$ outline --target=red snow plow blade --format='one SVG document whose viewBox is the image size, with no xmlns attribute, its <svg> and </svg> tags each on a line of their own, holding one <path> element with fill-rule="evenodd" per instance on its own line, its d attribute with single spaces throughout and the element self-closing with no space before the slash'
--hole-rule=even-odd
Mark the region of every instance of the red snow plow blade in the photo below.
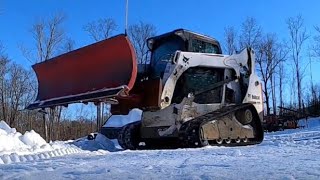
<svg viewBox="0 0 320 180">
<path fill-rule="evenodd" d="M 135 52 L 128 38 L 124 35 L 119 35 L 90 45 L 53 58 L 44 62 L 39 63 L 32 66 L 37 75 L 38 83 L 38 94 L 35 102 L 27 107 L 27 109 L 32 109 L 52 107 L 61 105 L 65 106 L 72 103 L 83 102 L 94 102 L 123 94 L 127 93 L 134 85 L 137 73 L 137 68 Z"/>
</svg>

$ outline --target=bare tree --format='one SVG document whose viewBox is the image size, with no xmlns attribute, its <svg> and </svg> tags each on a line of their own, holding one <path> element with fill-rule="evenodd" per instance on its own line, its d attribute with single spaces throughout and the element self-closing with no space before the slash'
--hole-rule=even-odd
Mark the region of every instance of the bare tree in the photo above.
<svg viewBox="0 0 320 180">
<path fill-rule="evenodd" d="M 242 23 L 241 28 L 241 33 L 239 37 L 240 38 L 239 41 L 240 49 L 247 48 L 245 47 L 250 47 L 256 49 L 257 49 L 261 40 L 262 34 L 262 28 L 258 25 L 257 20 L 251 17 L 249 17 Z"/>
<path fill-rule="evenodd" d="M 64 108 L 62 106 L 58 106 L 53 109 L 50 109 L 49 112 L 51 115 L 52 120 L 49 121 L 50 125 L 49 126 L 49 130 L 50 134 L 49 135 L 49 139 L 59 139 L 61 134 L 60 131 L 62 112 Z M 75 45 L 75 41 L 70 38 L 64 38 L 64 42 L 62 43 L 61 52 L 61 53 L 65 53 L 69 52 L 73 50 Z"/>
<path fill-rule="evenodd" d="M 269 47 L 266 52 L 267 57 L 268 61 L 272 61 L 271 64 L 271 71 L 269 72 L 270 76 L 271 92 L 272 98 L 273 114 L 276 115 L 277 113 L 277 97 L 276 88 L 277 84 L 276 83 L 276 77 L 278 74 L 280 81 L 281 84 L 279 84 L 280 88 L 280 93 L 279 91 L 280 97 L 280 104 L 282 107 L 283 101 L 282 97 L 283 91 L 282 93 L 283 87 L 283 69 L 283 64 L 285 61 L 287 57 L 288 51 L 284 44 L 278 42 L 277 38 L 275 34 L 267 35 L 268 42 L 270 43 Z"/>
<path fill-rule="evenodd" d="M 33 101 L 36 96 L 37 88 L 37 81 L 35 75 L 35 73 L 31 70 L 29 70 L 26 72 L 28 76 L 27 82 L 25 82 L 27 85 L 27 92 L 22 98 L 22 110 L 25 106 L 26 107 Z M 25 129 L 19 132 L 24 132 L 24 131 L 33 129 L 34 125 L 34 123 L 38 118 L 38 113 L 35 111 L 31 111 L 27 110 L 29 111 L 21 111 L 21 119 L 23 120 L 28 124 L 24 127 Z"/>
<path fill-rule="evenodd" d="M 299 16 L 288 18 L 286 22 L 288 27 L 289 33 L 289 44 L 291 52 L 291 56 L 294 66 L 296 81 L 297 88 L 298 104 L 299 110 L 301 110 L 302 106 L 302 80 L 303 76 L 302 78 L 301 60 L 302 62 L 301 54 L 304 45 L 309 36 L 306 31 L 306 29 L 304 25 L 304 21 L 301 15 L 297 15 Z"/>
<path fill-rule="evenodd" d="M 4 52 L 2 44 L 0 46 L 0 118 L 6 121 L 9 125 L 13 127 L 18 127 L 20 124 L 20 128 L 22 128 L 22 124 L 24 124 L 24 121 L 18 121 L 22 113 L 20 111 L 28 100 L 28 96 L 33 92 L 30 85 L 32 75 L 30 74 L 31 72 L 26 70 L 19 65 L 11 62 L 8 57 Z"/>
<path fill-rule="evenodd" d="M 320 95 L 319 91 L 320 93 L 319 85 L 316 85 L 312 83 L 311 86 L 312 91 L 311 92 L 310 96 L 308 100 L 309 100 L 308 105 L 309 103 L 308 107 L 308 110 L 310 114 L 315 115 L 320 115 Z"/>
<path fill-rule="evenodd" d="M 271 91 L 273 108 L 274 114 L 276 111 L 275 81 L 274 77 L 276 72 L 276 68 L 279 64 L 280 63 L 285 60 L 287 53 L 284 49 L 281 43 L 279 43 L 277 39 L 275 34 L 267 34 L 258 47 L 257 55 L 256 59 L 257 63 L 257 69 L 259 74 L 261 75 L 264 86 L 264 88 L 263 93 L 264 93 L 267 110 L 267 115 L 270 115 L 270 104 L 269 100 L 270 96 L 270 88 L 268 87 L 271 87 Z"/>
<path fill-rule="evenodd" d="M 89 23 L 84 26 L 84 30 L 96 41 L 100 41 L 109 38 L 117 29 L 117 25 L 115 21 L 111 18 L 103 18 L 105 19 L 101 19 Z M 99 122 L 101 121 L 100 118 L 100 114 L 103 114 L 103 112 L 105 104 L 102 102 L 97 104 L 100 104 L 96 106 L 97 117 L 97 126 L 101 125 L 100 124 Z M 98 131 L 100 127 L 97 127 L 97 131 Z"/>
<path fill-rule="evenodd" d="M 70 38 L 66 38 L 64 43 L 63 44 L 62 51 L 61 49 L 62 53 L 64 53 L 69 52 L 73 50 L 74 50 L 75 45 L 75 41 Z"/>
<path fill-rule="evenodd" d="M 0 43 L 0 97 L 1 105 L 0 103 L 1 110 L 1 114 L 0 118 L 4 120 L 6 120 L 8 116 L 7 111 L 7 106 L 8 108 L 7 101 L 7 82 L 5 78 L 9 70 L 9 59 L 7 55 L 6 55 L 4 51 L 4 47 L 2 43 Z"/>
<path fill-rule="evenodd" d="M 226 53 L 230 55 L 234 53 L 237 49 L 237 33 L 234 27 L 233 26 L 229 26 L 224 28 L 224 34 L 225 44 L 224 48 Z"/>
<path fill-rule="evenodd" d="M 9 121 L 10 126 L 11 126 L 15 125 L 19 112 L 17 112 L 21 109 L 23 109 L 24 99 L 23 99 L 29 92 L 30 81 L 29 76 L 30 78 L 30 72 L 24 69 L 19 65 L 18 65 L 14 63 L 10 65 L 10 71 L 7 83 L 8 83 L 7 89 L 9 94 L 9 100 L 8 100 L 10 107 L 10 113 L 8 121 Z"/>
<path fill-rule="evenodd" d="M 65 15 L 61 13 L 53 16 L 48 19 L 42 19 L 33 24 L 31 29 L 31 33 L 35 44 L 36 50 L 34 54 L 26 48 L 21 48 L 24 55 L 29 61 L 42 62 L 48 60 L 53 57 L 61 53 L 61 48 L 63 48 L 64 43 L 66 39 L 65 33 L 62 26 L 65 19 Z M 43 118 L 43 130 L 44 138 L 48 141 L 52 137 L 53 125 L 53 121 L 57 121 L 58 116 L 56 112 L 62 112 L 57 107 L 52 109 L 45 112 L 47 113 L 43 113 L 42 120 Z M 51 126 L 49 127 L 50 132 L 48 134 L 48 125 L 47 120 Z M 48 114 L 48 116 L 45 115 Z"/>
<path fill-rule="evenodd" d="M 117 29 L 117 25 L 114 19 L 110 18 L 104 18 L 96 21 L 93 21 L 89 23 L 84 26 L 84 30 L 96 41 L 101 41 L 101 40 L 109 38 Z"/>
<path fill-rule="evenodd" d="M 319 57 L 320 57 L 320 28 L 319 26 L 315 26 L 316 34 L 313 38 L 315 42 L 314 43 L 313 47 L 312 48 L 314 56 Z"/>
<path fill-rule="evenodd" d="M 279 64 L 278 69 L 279 77 L 278 75 L 279 79 L 279 94 L 280 102 L 279 104 L 282 108 L 284 105 L 283 96 L 284 78 L 285 74 L 284 63 L 282 60 Z M 280 114 L 282 114 L 282 109 L 280 109 Z"/>
<path fill-rule="evenodd" d="M 65 33 L 61 27 L 65 17 L 63 14 L 58 14 L 47 20 L 48 21 L 42 20 L 36 23 L 32 26 L 31 32 L 35 41 L 37 50 L 37 62 L 40 62 L 48 60 L 54 56 L 61 46 L 65 38 Z"/>
<path fill-rule="evenodd" d="M 138 24 L 130 25 L 128 30 L 128 34 L 135 49 L 137 56 L 138 62 L 139 64 L 143 64 L 147 63 L 148 59 L 148 49 L 146 40 L 156 34 L 156 29 L 154 25 L 146 23 L 144 23 L 140 21 Z"/>
</svg>

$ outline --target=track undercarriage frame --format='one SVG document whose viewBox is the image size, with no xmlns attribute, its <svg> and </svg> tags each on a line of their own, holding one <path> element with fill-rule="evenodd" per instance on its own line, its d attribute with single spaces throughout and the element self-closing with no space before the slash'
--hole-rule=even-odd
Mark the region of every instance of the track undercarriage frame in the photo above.
<svg viewBox="0 0 320 180">
<path fill-rule="evenodd" d="M 141 132 L 145 131 L 141 126 L 141 122 L 137 122 L 126 125 L 119 134 L 118 140 L 120 145 L 125 149 L 149 149 L 158 148 L 161 143 L 166 145 L 161 148 L 172 148 L 183 147 L 187 148 L 202 147 L 208 145 L 238 146 L 249 145 L 260 143 L 263 139 L 263 133 L 259 116 L 252 104 L 246 103 L 247 104 L 235 105 L 231 105 L 187 121 L 179 125 L 179 129 L 175 129 L 171 134 L 166 136 L 146 139 L 141 138 Z M 151 143 L 157 141 L 160 143 Z M 246 114 L 244 118 L 243 113 Z"/>
</svg>

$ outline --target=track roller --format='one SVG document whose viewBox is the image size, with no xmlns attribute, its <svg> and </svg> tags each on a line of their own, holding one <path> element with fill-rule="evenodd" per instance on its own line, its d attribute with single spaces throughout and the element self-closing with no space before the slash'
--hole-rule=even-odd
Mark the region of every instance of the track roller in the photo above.
<svg viewBox="0 0 320 180">
<path fill-rule="evenodd" d="M 224 140 L 226 144 L 230 144 L 231 143 L 231 139 L 229 138 Z"/>
<path fill-rule="evenodd" d="M 248 138 L 246 136 L 243 140 L 243 142 L 247 143 L 248 142 Z"/>
<path fill-rule="evenodd" d="M 218 144 L 222 144 L 223 142 L 224 141 L 220 138 L 221 139 L 216 139 L 216 143 Z"/>
</svg>

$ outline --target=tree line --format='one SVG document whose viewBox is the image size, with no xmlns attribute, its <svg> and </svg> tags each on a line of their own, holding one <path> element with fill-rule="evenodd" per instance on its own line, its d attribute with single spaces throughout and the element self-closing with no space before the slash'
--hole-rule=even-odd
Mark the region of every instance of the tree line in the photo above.
<svg viewBox="0 0 320 180">
<path fill-rule="evenodd" d="M 320 56 L 320 28 L 315 26 L 308 30 L 304 23 L 303 17 L 299 15 L 285 20 L 288 35 L 286 39 L 281 39 L 279 35 L 274 32 L 265 32 L 256 19 L 249 17 L 243 21 L 240 27 L 230 26 L 224 28 L 224 39 L 222 43 L 226 54 L 232 54 L 246 47 L 252 47 L 255 51 L 256 69 L 263 83 L 263 92 L 266 115 L 281 113 L 276 106 L 283 106 L 295 108 L 300 110 L 306 107 L 310 107 L 310 113 L 319 113 L 320 105 L 320 86 L 312 81 L 312 76 L 307 80 L 307 70 L 311 71 L 313 60 Z M 48 141 L 73 139 L 84 136 L 91 132 L 97 131 L 95 119 L 89 119 L 82 106 L 76 110 L 77 117 L 70 117 L 70 110 L 62 107 L 47 109 L 43 112 L 23 110 L 24 108 L 34 100 L 37 92 L 37 83 L 34 72 L 15 63 L 5 51 L 5 45 L 0 43 L 0 120 L 4 120 L 11 126 L 22 132 L 33 129 Z M 33 41 L 33 48 L 28 48 L 20 43 L 19 48 L 26 60 L 33 64 L 45 61 L 57 55 L 68 52 L 74 49 L 76 41 L 67 35 L 64 25 L 66 18 L 65 14 L 56 14 L 51 17 L 37 21 L 31 25 L 29 34 Z M 143 64 L 148 61 L 148 52 L 146 39 L 157 34 L 156 27 L 149 23 L 139 22 L 128 27 L 128 35 L 136 50 L 138 63 Z M 119 32 L 118 25 L 113 18 L 102 18 L 83 25 L 83 31 L 95 42 L 108 38 Z M 104 107 L 105 115 L 108 107 Z M 285 96 L 285 89 L 289 90 Z"/>
<path fill-rule="evenodd" d="M 310 30 L 306 26 L 303 18 L 300 14 L 296 16 L 287 18 L 284 22 L 287 29 L 287 36 L 281 37 L 274 32 L 265 32 L 256 19 L 249 17 L 243 21 L 238 29 L 233 26 L 229 26 L 224 29 L 225 52 L 231 54 L 246 47 L 251 47 L 255 50 L 256 66 L 256 70 L 262 81 L 265 107 L 265 115 L 274 115 L 281 114 L 281 109 L 276 108 L 279 106 L 291 108 L 300 111 L 306 110 L 310 114 L 319 115 L 320 111 L 319 106 L 320 95 L 319 90 L 319 84 L 315 83 L 312 78 L 312 65 L 316 59 L 320 56 L 319 50 L 320 46 L 320 30 L 318 26 L 314 26 Z M 284 95 L 285 89 L 289 90 L 286 96 Z M 307 77 L 310 77 L 310 82 Z"/>
<path fill-rule="evenodd" d="M 11 60 L 9 55 L 5 52 L 5 47 L 3 43 L 0 44 L 0 120 L 5 120 L 11 127 L 15 127 L 18 131 L 23 132 L 33 129 L 48 141 L 57 139 L 62 140 L 73 139 L 84 136 L 91 132 L 95 132 L 97 129 L 95 119 L 88 119 L 88 112 L 84 113 L 84 109 L 82 105 L 76 111 L 76 117 L 70 117 L 71 111 L 66 108 L 60 107 L 50 108 L 43 111 L 32 111 L 24 110 L 25 107 L 32 103 L 36 96 L 37 90 L 37 81 L 34 72 L 23 67 L 17 64 Z M 22 44 L 19 44 L 19 48 L 26 60 L 33 64 L 46 61 L 53 57 L 73 50 L 75 46 L 75 40 L 67 36 L 64 26 L 66 16 L 62 13 L 58 13 L 46 19 L 40 19 L 31 25 L 29 34 L 33 41 L 33 48 L 28 48 Z M 141 22 L 130 25 L 128 29 L 128 35 L 135 48 L 139 63 L 145 63 L 147 60 L 147 48 L 146 39 L 156 34 L 156 29 L 154 25 L 148 23 Z M 110 37 L 114 35 L 118 32 L 118 26 L 114 19 L 110 18 L 102 18 L 83 25 L 83 31 L 92 38 L 92 42 L 96 42 Z M 103 108 L 106 113 L 108 107 Z"/>
</svg>

